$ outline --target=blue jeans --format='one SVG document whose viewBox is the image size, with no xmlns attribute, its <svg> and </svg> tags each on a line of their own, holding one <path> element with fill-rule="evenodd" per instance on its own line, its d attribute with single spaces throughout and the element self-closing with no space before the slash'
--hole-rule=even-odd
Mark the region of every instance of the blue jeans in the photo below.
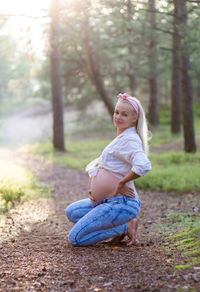
<svg viewBox="0 0 200 292">
<path fill-rule="evenodd" d="M 106 239 L 115 237 L 127 233 L 127 222 L 132 219 L 137 217 L 140 211 L 140 200 L 135 198 L 131 198 L 121 195 L 114 197 L 110 197 L 99 202 L 96 207 L 90 199 L 84 199 L 73 203 L 69 205 L 66 209 L 66 215 L 70 221 L 76 223 L 69 233 L 69 241 L 74 245 L 85 246 L 94 244 L 98 242 Z"/>
</svg>

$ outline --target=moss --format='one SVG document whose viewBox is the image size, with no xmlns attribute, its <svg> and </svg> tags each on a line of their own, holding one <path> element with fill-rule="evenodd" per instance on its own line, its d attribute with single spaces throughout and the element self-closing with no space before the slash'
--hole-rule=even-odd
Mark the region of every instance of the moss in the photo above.
<svg viewBox="0 0 200 292">
<path fill-rule="evenodd" d="M 173 268 L 176 270 L 178 270 L 187 269 L 191 267 L 190 265 L 177 265 Z"/>
</svg>

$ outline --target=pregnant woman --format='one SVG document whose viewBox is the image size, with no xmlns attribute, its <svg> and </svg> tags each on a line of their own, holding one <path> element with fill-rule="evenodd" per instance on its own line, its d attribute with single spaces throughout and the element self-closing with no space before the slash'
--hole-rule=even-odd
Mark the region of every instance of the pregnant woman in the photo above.
<svg viewBox="0 0 200 292">
<path fill-rule="evenodd" d="M 151 170 L 151 164 L 147 157 L 148 150 L 147 135 L 147 126 L 144 112 L 139 100 L 126 93 L 118 95 L 118 101 L 115 108 L 113 119 L 114 124 L 117 129 L 117 136 L 103 151 L 100 157 L 90 163 L 86 168 L 91 179 L 89 198 L 78 201 L 71 204 L 66 208 L 66 214 L 69 220 L 75 223 L 69 234 L 69 241 L 74 245 L 85 246 L 94 244 L 98 242 L 110 238 L 121 237 L 128 235 L 130 240 L 128 245 L 136 244 L 137 217 L 140 211 L 140 202 L 133 180 L 145 175 Z"/>
</svg>

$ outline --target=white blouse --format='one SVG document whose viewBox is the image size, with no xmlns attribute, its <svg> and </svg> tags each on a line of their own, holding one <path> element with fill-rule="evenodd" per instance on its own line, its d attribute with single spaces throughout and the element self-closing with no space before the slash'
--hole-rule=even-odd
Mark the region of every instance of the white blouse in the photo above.
<svg viewBox="0 0 200 292">
<path fill-rule="evenodd" d="M 99 157 L 87 165 L 86 170 L 90 177 L 96 176 L 99 168 L 103 168 L 109 171 L 114 175 L 120 178 L 122 178 L 126 175 L 131 171 L 132 171 L 140 176 L 144 176 L 152 169 L 151 164 L 144 151 L 142 146 L 142 142 L 137 132 L 135 127 L 130 127 L 124 131 L 111 142 L 103 151 L 100 157 Z M 129 181 L 131 182 L 126 183 L 127 186 L 132 188 L 138 197 L 133 181 Z"/>
</svg>

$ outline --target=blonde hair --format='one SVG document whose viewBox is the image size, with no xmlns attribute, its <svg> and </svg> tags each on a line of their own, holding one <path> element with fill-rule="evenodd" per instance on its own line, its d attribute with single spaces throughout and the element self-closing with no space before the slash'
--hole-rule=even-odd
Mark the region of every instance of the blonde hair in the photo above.
<svg viewBox="0 0 200 292">
<path fill-rule="evenodd" d="M 143 108 L 140 102 L 137 98 L 133 97 L 134 100 L 138 103 L 140 111 L 139 113 L 139 117 L 136 124 L 136 130 L 142 141 L 144 151 L 148 156 L 149 151 L 149 147 L 148 143 L 150 132 L 149 134 L 146 118 L 145 113 Z"/>
<path fill-rule="evenodd" d="M 149 147 L 148 142 L 150 136 L 151 136 L 149 131 L 148 130 L 146 118 L 143 108 L 140 102 L 137 98 L 130 96 L 131 100 L 132 99 L 138 104 L 139 108 L 139 116 L 136 122 L 136 131 L 138 134 L 142 142 L 143 148 L 143 149 L 148 156 L 149 151 Z M 121 101 L 125 102 L 129 104 L 132 104 L 126 99 L 119 99 L 119 101 Z M 132 107 L 135 113 L 136 113 L 135 109 Z"/>
</svg>

